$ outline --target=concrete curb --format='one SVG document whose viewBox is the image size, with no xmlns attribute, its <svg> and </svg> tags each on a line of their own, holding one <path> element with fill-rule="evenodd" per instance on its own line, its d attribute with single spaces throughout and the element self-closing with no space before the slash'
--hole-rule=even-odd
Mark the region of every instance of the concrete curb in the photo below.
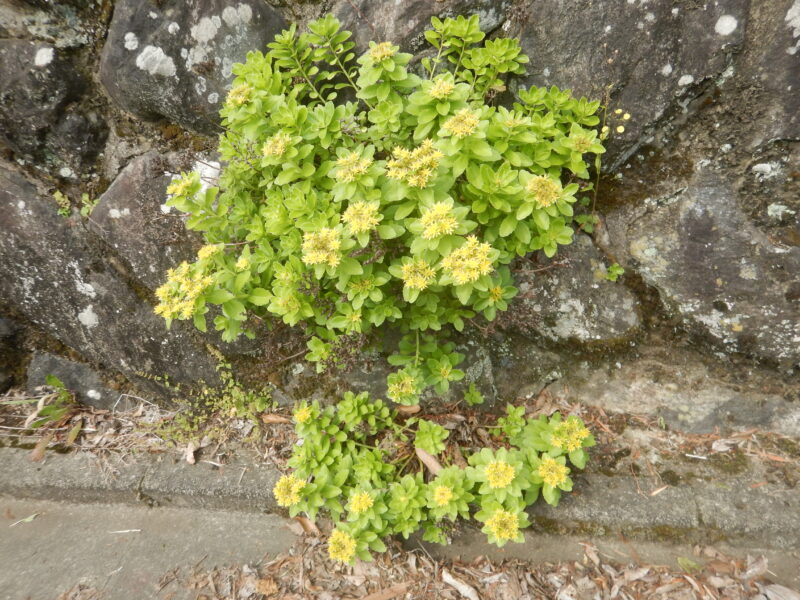
<svg viewBox="0 0 800 600">
<path fill-rule="evenodd" d="M 714 481 L 700 480 L 667 488 L 653 497 L 639 490 L 638 479 L 629 476 L 577 475 L 575 493 L 564 496 L 557 509 L 540 502 L 531 509 L 532 533 L 598 537 L 624 537 L 638 540 L 687 544 L 724 542 L 733 546 L 769 548 L 781 550 L 800 550 L 800 493 L 774 483 L 752 488 L 751 481 L 735 476 L 721 477 Z M 0 453 L 0 494 L 20 498 L 82 502 L 145 504 L 153 506 L 217 509 L 266 513 L 280 512 L 270 492 L 280 475 L 274 466 L 239 460 L 220 467 L 200 461 L 192 466 L 173 455 L 140 455 L 126 464 L 116 464 L 114 475 L 98 466 L 97 459 L 90 455 L 49 453 L 44 463 L 31 463 L 28 450 L 1 448 Z"/>
</svg>

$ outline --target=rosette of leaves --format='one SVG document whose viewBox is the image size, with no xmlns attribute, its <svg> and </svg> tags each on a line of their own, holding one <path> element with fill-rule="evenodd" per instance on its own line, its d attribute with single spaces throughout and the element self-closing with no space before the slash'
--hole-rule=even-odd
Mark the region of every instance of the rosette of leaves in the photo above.
<svg viewBox="0 0 800 600">
<path fill-rule="evenodd" d="M 469 504 L 473 501 L 474 497 L 470 492 L 472 488 L 472 483 L 466 475 L 464 470 L 454 465 L 441 470 L 432 481 L 428 483 L 426 498 L 428 507 L 433 518 L 438 521 L 446 518 L 453 522 L 458 516 L 469 519 Z"/>
<path fill-rule="evenodd" d="M 346 506 L 347 514 L 347 521 L 354 523 L 359 530 L 370 530 L 382 538 L 387 532 L 389 525 L 385 515 L 389 510 L 380 491 L 363 487 L 356 487 L 351 492 L 349 501 Z"/>
<path fill-rule="evenodd" d="M 336 411 L 339 426 L 356 440 L 361 441 L 391 426 L 393 422 L 391 410 L 379 399 L 372 401 L 366 391 L 356 395 L 348 391 L 337 406 Z"/>
<path fill-rule="evenodd" d="M 518 450 L 501 448 L 495 450 L 484 448 L 468 457 L 467 477 L 474 483 L 479 502 L 483 504 L 488 501 L 504 502 L 508 499 L 515 499 L 522 498 L 531 489 L 531 480 L 528 467 L 523 455 Z"/>
<path fill-rule="evenodd" d="M 380 487 L 384 486 L 386 482 L 392 479 L 396 469 L 393 463 L 387 460 L 384 452 L 377 448 L 361 448 L 355 444 L 348 443 L 347 447 L 355 456 L 353 463 L 353 476 L 356 481 L 362 483 L 372 483 L 373 486 Z"/>
<path fill-rule="evenodd" d="M 405 334 L 460 330 L 477 314 L 491 321 L 517 291 L 507 266 L 514 258 L 541 249 L 549 256 L 573 239 L 574 205 L 590 187 L 588 165 L 604 150 L 596 131 L 598 103 L 574 98 L 568 90 L 538 88 L 522 89 L 513 108 L 492 105 L 509 76 L 522 73 L 527 60 L 515 39 L 484 40 L 477 17 L 434 20 L 426 38 L 437 54 L 423 62 L 424 77 L 407 71 L 411 56 L 389 42 L 374 41 L 362 56 L 355 56 L 350 35 L 330 16 L 311 23 L 306 33 L 293 26 L 276 37 L 266 53 L 250 52 L 245 62 L 232 67 L 236 79 L 221 111 L 223 128 L 218 151 L 225 166 L 217 188 L 203 185 L 196 174 L 188 174 L 170 185 L 168 204 L 187 215 L 186 224 L 220 251 L 202 265 L 202 278 L 169 292 L 172 310 L 161 309 L 166 319 L 190 319 L 205 332 L 209 316 L 227 342 L 242 334 L 255 335 L 254 323 L 276 321 L 303 328 L 308 339 L 308 358 L 321 369 L 338 363 L 338 351 L 352 335 L 378 341 L 377 330 L 388 325 Z M 457 361 L 421 356 L 415 346 L 413 367 L 422 370 L 410 393 L 406 385 L 397 396 L 401 402 L 415 403 L 425 385 L 444 391 L 458 376 Z M 357 101 L 341 100 L 340 89 L 351 88 Z"/>
<path fill-rule="evenodd" d="M 545 453 L 552 457 L 567 456 L 573 466 L 583 470 L 588 459 L 588 454 L 585 449 L 595 445 L 595 439 L 582 420 L 578 417 L 573 415 L 564 420 L 558 411 L 549 418 L 543 415 L 536 419 L 528 419 L 521 430 L 514 429 L 508 436 L 511 443 L 521 449 L 530 449 L 540 453 Z"/>
<path fill-rule="evenodd" d="M 509 541 L 521 543 L 525 540 L 521 530 L 530 524 L 523 506 L 520 502 L 508 502 L 504 504 L 494 500 L 489 500 L 481 505 L 481 509 L 475 514 L 475 519 L 484 524 L 481 530 L 486 534 L 489 542 L 501 547 Z"/>
<path fill-rule="evenodd" d="M 387 518 L 391 525 L 392 532 L 402 535 L 406 539 L 419 528 L 426 515 L 426 488 L 421 473 L 404 475 L 400 480 L 392 483 L 389 487 L 387 498 L 388 511 Z"/>
<path fill-rule="evenodd" d="M 529 451 L 527 457 L 530 468 L 531 481 L 541 487 L 541 495 L 547 503 L 556 507 L 561 497 L 562 490 L 568 492 L 572 490 L 573 482 L 569 476 L 570 470 L 566 465 L 566 459 L 563 455 L 555 458 L 547 454 L 538 455 L 533 451 Z"/>
<path fill-rule="evenodd" d="M 420 448 L 432 455 L 436 455 L 442 452 L 445 448 L 445 441 L 450 433 L 445 428 L 438 424 L 424 419 L 417 420 L 417 429 L 414 442 L 415 447 Z"/>
</svg>

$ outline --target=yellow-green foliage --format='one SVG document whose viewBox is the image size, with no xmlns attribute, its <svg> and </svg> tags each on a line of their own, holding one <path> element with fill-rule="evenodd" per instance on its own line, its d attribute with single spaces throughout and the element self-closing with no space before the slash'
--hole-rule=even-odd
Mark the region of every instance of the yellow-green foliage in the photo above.
<svg viewBox="0 0 800 600">
<path fill-rule="evenodd" d="M 523 73 L 527 60 L 516 39 L 485 40 L 476 17 L 433 21 L 426 37 L 438 54 L 423 61 L 424 78 L 408 71 L 410 56 L 389 42 L 374 43 L 357 59 L 350 36 L 334 17 L 328 16 L 310 24 L 308 32 L 298 34 L 295 25 L 277 36 L 266 54 L 250 52 L 245 63 L 234 66 L 235 80 L 221 113 L 225 129 L 218 148 L 226 165 L 218 188 L 203 188 L 197 173 L 185 174 L 170 186 L 168 204 L 188 214 L 187 227 L 202 232 L 207 242 L 194 263 L 177 267 L 160 290 L 157 312 L 167 319 L 190 319 L 205 332 L 210 305 L 220 306 L 213 323 L 227 341 L 250 331 L 248 315 L 303 326 L 309 338 L 306 358 L 323 366 L 334 359 L 343 337 L 371 333 L 387 324 L 413 336 L 412 352 L 394 361 L 404 367 L 393 379 L 393 400 L 414 405 L 423 389 L 435 385 L 440 391 L 460 376 L 451 355 L 421 353 L 418 334 L 452 328 L 460 331 L 477 314 L 491 321 L 517 292 L 507 265 L 515 258 L 539 249 L 549 256 L 572 240 L 576 193 L 590 189 L 588 163 L 605 150 L 596 132 L 598 102 L 574 99 L 568 90 L 533 88 L 520 90 L 513 108 L 491 105 L 509 75 Z M 357 101 L 338 101 L 343 87 Z"/>
</svg>

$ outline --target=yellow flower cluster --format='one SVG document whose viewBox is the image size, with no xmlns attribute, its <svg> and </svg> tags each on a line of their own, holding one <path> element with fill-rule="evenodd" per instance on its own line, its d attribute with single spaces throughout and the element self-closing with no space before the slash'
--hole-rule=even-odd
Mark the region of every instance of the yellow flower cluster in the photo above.
<svg viewBox="0 0 800 600">
<path fill-rule="evenodd" d="M 519 534 L 519 525 L 518 516 L 514 513 L 499 509 L 486 521 L 486 526 L 493 535 L 499 540 L 512 540 L 517 538 Z"/>
<path fill-rule="evenodd" d="M 357 177 L 364 174 L 372 163 L 372 159 L 368 157 L 362 158 L 357 152 L 353 152 L 338 159 L 336 163 L 337 167 L 336 174 L 336 179 L 346 183 L 355 181 Z"/>
<path fill-rule="evenodd" d="M 324 264 L 333 267 L 337 266 L 341 259 L 339 252 L 341 242 L 336 231 L 330 228 L 323 228 L 316 232 L 305 233 L 302 246 L 303 255 L 302 259 L 307 265 Z"/>
<path fill-rule="evenodd" d="M 514 467 L 504 461 L 494 461 L 485 466 L 485 474 L 490 487 L 494 489 L 499 489 L 504 488 L 512 482 L 515 476 L 516 472 Z"/>
<path fill-rule="evenodd" d="M 213 277 L 205 275 L 201 272 L 190 272 L 190 266 L 187 262 L 183 262 L 175 269 L 170 269 L 167 274 L 167 281 L 154 292 L 160 303 L 155 308 L 155 313 L 167 319 L 188 319 L 192 317 L 197 299 L 213 282 Z"/>
<path fill-rule="evenodd" d="M 212 257 L 222 251 L 223 247 L 221 244 L 212 244 L 201 247 L 197 254 L 198 260 L 205 260 Z"/>
<path fill-rule="evenodd" d="M 394 158 L 387 162 L 387 176 L 393 179 L 406 181 L 410 186 L 421 188 L 425 187 L 433 176 L 443 156 L 441 152 L 434 147 L 432 140 L 427 139 L 417 148 L 411 151 L 401 147 L 396 147 L 393 152 Z"/>
<path fill-rule="evenodd" d="M 378 206 L 364 201 L 357 201 L 348 206 L 341 218 L 343 222 L 347 224 L 352 232 L 356 234 L 368 231 L 374 228 L 380 221 L 378 210 Z"/>
<path fill-rule="evenodd" d="M 191 175 L 183 175 L 182 177 L 173 180 L 166 189 L 167 194 L 177 196 L 184 196 L 195 181 Z"/>
<path fill-rule="evenodd" d="M 469 236 L 466 243 L 460 248 L 452 252 L 442 260 L 442 265 L 449 273 L 459 286 L 476 280 L 483 275 L 490 273 L 492 269 L 492 265 L 489 255 L 492 247 L 487 243 L 479 242 L 475 236 Z"/>
<path fill-rule="evenodd" d="M 291 138 L 286 132 L 279 132 L 267 140 L 262 148 L 262 155 L 268 158 L 273 157 L 279 157 L 283 155 L 291 143 Z"/>
<path fill-rule="evenodd" d="M 428 264 L 424 259 L 417 259 L 405 264 L 401 268 L 401 278 L 406 286 L 412 289 L 423 290 L 432 282 L 436 274 L 435 269 Z"/>
<path fill-rule="evenodd" d="M 387 394 L 390 399 L 394 401 L 398 401 L 406 397 L 415 395 L 417 393 L 416 384 L 414 377 L 407 373 L 403 373 L 401 377 L 389 384 Z"/>
<path fill-rule="evenodd" d="M 460 138 L 472 134 L 475 130 L 479 122 L 479 115 L 465 107 L 444 123 L 443 128 L 448 131 L 454 136 Z"/>
<path fill-rule="evenodd" d="M 545 455 L 542 459 L 538 470 L 538 474 L 543 479 L 545 484 L 556 487 L 562 484 L 567 480 L 568 468 L 549 456 Z"/>
<path fill-rule="evenodd" d="M 297 409 L 293 414 L 294 418 L 297 423 L 304 424 L 309 421 L 312 417 L 312 408 L 306 405 Z"/>
<path fill-rule="evenodd" d="M 228 94 L 226 102 L 235 106 L 240 106 L 249 100 L 253 89 L 248 85 L 243 83 L 232 88 Z"/>
<path fill-rule="evenodd" d="M 240 256 L 240 257 L 235 264 L 236 271 L 243 271 L 249 268 L 251 264 L 251 262 L 249 258 L 245 256 Z"/>
<path fill-rule="evenodd" d="M 495 286 L 488 289 L 489 296 L 492 303 L 496 303 L 502 300 L 503 294 L 503 288 L 500 286 Z"/>
<path fill-rule="evenodd" d="M 452 206 L 448 203 L 443 201 L 434 204 L 422 213 L 420 223 L 423 227 L 422 237 L 429 240 L 437 238 L 443 235 L 451 234 L 456 230 L 458 223 L 452 212 Z"/>
<path fill-rule="evenodd" d="M 350 507 L 351 511 L 355 514 L 361 514 L 370 509 L 374 503 L 373 498 L 366 492 L 360 492 L 355 494 L 351 500 Z"/>
<path fill-rule="evenodd" d="M 526 187 L 527 191 L 532 195 L 540 208 L 548 207 L 556 202 L 561 196 L 562 192 L 562 188 L 559 182 L 547 176 L 535 176 L 528 181 Z"/>
<path fill-rule="evenodd" d="M 355 555 L 356 548 L 357 544 L 355 539 L 350 535 L 343 531 L 336 529 L 331 534 L 328 544 L 328 552 L 331 559 L 347 563 L 351 561 Z"/>
<path fill-rule="evenodd" d="M 396 51 L 391 42 L 382 42 L 372 47 L 369 51 L 369 55 L 372 60 L 376 62 L 382 61 L 395 55 Z"/>
<path fill-rule="evenodd" d="M 450 503 L 454 495 L 452 489 L 447 486 L 437 486 L 434 491 L 434 501 L 437 506 L 441 507 L 445 506 Z"/>
<path fill-rule="evenodd" d="M 447 98 L 451 95 L 455 87 L 454 83 L 445 76 L 437 78 L 428 92 L 431 97 L 439 100 Z"/>
<path fill-rule="evenodd" d="M 273 493 L 279 506 L 289 507 L 294 505 L 301 501 L 300 493 L 305 486 L 305 482 L 292 475 L 284 475 L 278 481 L 273 489 Z"/>
<path fill-rule="evenodd" d="M 572 452 L 582 447 L 583 440 L 590 436 L 589 430 L 576 419 L 568 419 L 557 426 L 552 435 L 551 439 L 551 443 L 554 447 Z"/>
</svg>

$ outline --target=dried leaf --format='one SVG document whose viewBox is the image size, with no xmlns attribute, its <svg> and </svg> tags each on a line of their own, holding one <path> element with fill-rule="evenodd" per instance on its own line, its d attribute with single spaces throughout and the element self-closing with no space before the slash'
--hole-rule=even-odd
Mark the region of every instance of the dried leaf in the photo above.
<svg viewBox="0 0 800 600">
<path fill-rule="evenodd" d="M 289 418 L 279 415 L 270 413 L 265 413 L 261 417 L 262 422 L 266 424 L 286 424 L 293 422 Z"/>
<path fill-rule="evenodd" d="M 396 410 L 400 414 L 406 416 L 412 415 L 418 413 L 422 408 L 418 405 L 407 406 L 405 405 L 399 405 Z"/>
<path fill-rule="evenodd" d="M 376 592 L 364 597 L 362 600 L 391 600 L 405 593 L 410 585 L 407 581 L 406 583 L 398 584 L 386 589 Z"/>
<path fill-rule="evenodd" d="M 196 461 L 194 454 L 197 448 L 194 442 L 189 442 L 185 451 L 185 460 L 190 464 L 195 465 Z"/>
<path fill-rule="evenodd" d="M 79 420 L 71 429 L 68 434 L 66 440 L 66 445 L 72 445 L 76 440 L 82 428 L 82 421 Z"/>
<path fill-rule="evenodd" d="M 35 513 L 31 515 L 29 515 L 29 516 L 19 520 L 14 523 L 9 525 L 9 528 L 13 527 L 19 524 L 32 522 L 40 513 Z"/>
<path fill-rule="evenodd" d="M 476 590 L 471 586 L 453 577 L 446 569 L 442 569 L 441 573 L 442 581 L 447 584 L 456 589 L 462 597 L 466 598 L 469 600 L 481 600 Z"/>
<path fill-rule="evenodd" d="M 678 564 L 685 572 L 690 574 L 701 570 L 702 566 L 693 560 L 689 558 L 685 557 L 679 557 L 675 560 Z"/>
<path fill-rule="evenodd" d="M 265 596 L 269 596 L 278 593 L 279 589 L 277 584 L 274 579 L 270 577 L 271 578 L 267 578 L 259 579 L 256 583 L 256 592 Z"/>
<path fill-rule="evenodd" d="M 50 432 L 43 437 L 39 439 L 35 446 L 30 455 L 30 460 L 33 462 L 41 462 L 44 458 L 46 449 L 49 444 L 53 438 L 54 434 Z"/>
<path fill-rule="evenodd" d="M 299 523 L 302 528 L 304 533 L 311 535 L 320 536 L 321 532 L 314 522 L 303 516 L 299 515 L 295 517 L 294 516 L 294 520 Z"/>
<path fill-rule="evenodd" d="M 424 450 L 420 448 L 416 447 L 415 451 L 418 457 L 425 465 L 429 469 L 434 476 L 442 469 L 442 467 L 438 460 L 432 455 Z"/>
<path fill-rule="evenodd" d="M 729 451 L 730 450 L 737 445 L 737 441 L 730 439 L 720 439 L 714 441 L 711 447 L 712 451 L 720 453 Z"/>
<path fill-rule="evenodd" d="M 745 580 L 759 577 L 765 574 L 768 569 L 768 562 L 765 556 L 761 556 L 754 560 L 750 557 L 748 557 L 747 567 L 746 571 L 742 574 L 741 578 Z"/>
</svg>

